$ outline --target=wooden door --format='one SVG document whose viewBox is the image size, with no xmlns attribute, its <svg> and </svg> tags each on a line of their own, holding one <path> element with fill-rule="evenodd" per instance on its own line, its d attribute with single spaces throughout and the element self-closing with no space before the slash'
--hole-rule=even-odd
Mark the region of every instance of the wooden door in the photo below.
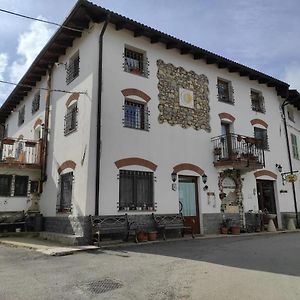
<svg viewBox="0 0 300 300">
<path fill-rule="evenodd" d="M 185 218 L 186 226 L 192 226 L 195 233 L 200 233 L 199 209 L 198 195 L 197 184 L 197 177 L 179 176 L 179 204 L 180 210 Z"/>
<path fill-rule="evenodd" d="M 259 209 L 260 210 L 264 211 L 266 209 L 269 213 L 273 214 L 277 214 L 276 207 L 274 190 L 274 186 L 273 181 L 267 180 L 257 180 L 257 195 L 258 199 Z M 274 221 L 275 226 L 277 227 L 277 217 Z"/>
</svg>

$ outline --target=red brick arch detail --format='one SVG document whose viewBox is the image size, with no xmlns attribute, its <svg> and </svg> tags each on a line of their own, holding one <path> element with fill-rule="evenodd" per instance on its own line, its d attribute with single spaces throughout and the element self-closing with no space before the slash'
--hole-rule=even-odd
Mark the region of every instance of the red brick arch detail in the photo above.
<svg viewBox="0 0 300 300">
<path fill-rule="evenodd" d="M 276 180 L 277 179 L 277 175 L 274 173 L 268 170 L 259 170 L 260 171 L 256 171 L 254 174 L 255 177 L 267 176 L 271 177 Z"/>
<path fill-rule="evenodd" d="M 264 121 L 260 119 L 252 119 L 250 122 L 252 126 L 259 124 L 260 125 L 266 128 L 268 127 L 268 124 Z"/>
<path fill-rule="evenodd" d="M 236 121 L 235 120 L 235 117 L 228 113 L 224 112 L 218 114 L 220 119 L 223 120 L 223 119 L 227 119 L 231 121 L 232 122 Z"/>
<path fill-rule="evenodd" d="M 156 171 L 157 167 L 157 165 L 152 162 L 151 161 L 136 157 L 129 157 L 131 158 L 127 158 L 116 161 L 115 164 L 118 169 L 124 167 L 134 165 L 142 166 L 147 168 L 153 171 Z"/>
<path fill-rule="evenodd" d="M 188 170 L 193 171 L 197 173 L 201 176 L 204 174 L 203 168 L 202 170 L 199 166 L 193 164 L 187 163 L 181 163 L 183 164 L 179 164 L 173 167 L 173 170 L 176 174 L 177 173 L 184 170 Z"/>
<path fill-rule="evenodd" d="M 39 125 L 40 127 L 43 123 L 42 119 L 38 118 L 35 123 L 33 127 L 35 130 Z"/>
<path fill-rule="evenodd" d="M 19 135 L 18 140 L 20 140 L 24 139 L 24 137 L 21 133 L 21 135 Z"/>
<path fill-rule="evenodd" d="M 147 94 L 140 90 L 133 88 L 126 88 L 128 89 L 124 89 L 121 91 L 124 96 L 124 97 L 131 96 L 137 96 L 143 99 L 144 101 L 149 102 L 151 98 Z"/>
<path fill-rule="evenodd" d="M 58 171 L 58 172 L 60 175 L 62 171 L 68 168 L 70 168 L 74 170 L 76 168 L 76 164 L 75 162 L 71 160 L 68 160 L 64 162 L 59 166 Z"/>
<path fill-rule="evenodd" d="M 66 102 L 66 107 L 68 107 L 72 101 L 76 100 L 76 102 L 79 98 L 80 95 L 77 91 L 77 93 L 72 93 L 71 95 Z"/>
</svg>

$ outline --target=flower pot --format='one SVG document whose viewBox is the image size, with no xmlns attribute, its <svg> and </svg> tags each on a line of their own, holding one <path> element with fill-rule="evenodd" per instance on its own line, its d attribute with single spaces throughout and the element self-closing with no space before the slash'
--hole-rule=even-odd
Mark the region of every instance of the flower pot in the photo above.
<svg viewBox="0 0 300 300">
<path fill-rule="evenodd" d="M 137 238 L 138 242 L 144 242 L 148 240 L 148 236 L 146 232 L 142 231 L 141 231 L 137 233 Z"/>
<path fill-rule="evenodd" d="M 231 229 L 231 233 L 234 235 L 239 235 L 240 233 L 240 226 L 232 226 Z"/>
<path fill-rule="evenodd" d="M 226 227 L 221 227 L 221 234 L 228 234 L 228 228 Z"/>
<path fill-rule="evenodd" d="M 155 241 L 157 237 L 157 231 L 152 231 L 148 233 L 148 241 Z"/>
</svg>

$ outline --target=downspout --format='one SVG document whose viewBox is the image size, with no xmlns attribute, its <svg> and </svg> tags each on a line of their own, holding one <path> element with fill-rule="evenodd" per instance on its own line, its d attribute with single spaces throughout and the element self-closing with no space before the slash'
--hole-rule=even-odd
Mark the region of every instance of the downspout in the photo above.
<svg viewBox="0 0 300 300">
<path fill-rule="evenodd" d="M 283 119 L 285 131 L 286 138 L 286 142 L 288 153 L 289 165 L 290 173 L 293 174 L 293 168 L 292 161 L 291 157 L 289 140 L 287 126 L 285 110 L 285 106 L 289 103 L 285 100 L 281 106 L 283 114 Z M 297 201 L 296 196 L 295 185 L 293 181 L 292 183 L 292 187 L 294 204 L 296 216 L 296 227 L 299 228 L 298 212 L 297 205 Z"/>
<path fill-rule="evenodd" d="M 103 50 L 103 37 L 106 29 L 109 22 L 110 15 L 108 14 L 106 18 L 105 22 L 102 28 L 99 38 L 99 54 L 98 77 L 98 90 L 97 113 L 97 126 L 96 149 L 96 165 L 95 188 L 95 216 L 99 215 L 99 196 L 100 174 L 100 168 L 101 146 L 101 116 L 102 94 L 102 78 Z"/>
<path fill-rule="evenodd" d="M 46 93 L 45 102 L 46 102 L 45 107 L 45 116 L 44 127 L 41 146 L 41 163 L 42 167 L 41 174 L 41 178 L 42 182 L 43 182 L 47 181 L 47 167 L 48 147 L 49 126 L 50 107 L 51 91 L 52 70 L 52 66 L 49 65 L 48 70 L 46 85 L 47 91 L 46 89 Z"/>
</svg>

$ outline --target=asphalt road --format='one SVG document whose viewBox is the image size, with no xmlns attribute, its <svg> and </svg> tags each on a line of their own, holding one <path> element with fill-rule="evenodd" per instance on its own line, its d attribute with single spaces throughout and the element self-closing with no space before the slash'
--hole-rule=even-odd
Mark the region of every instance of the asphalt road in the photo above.
<svg viewBox="0 0 300 300">
<path fill-rule="evenodd" d="M 62 257 L 52 257 L 39 254 L 30 250 L 0 246 L 0 300 L 37 299 L 147 299 L 155 300 L 160 299 L 240 299 L 289 299 L 300 299 L 300 233 L 291 233 L 250 237 L 243 237 L 173 241 L 162 243 L 137 245 L 107 250 L 76 254 Z"/>
</svg>

